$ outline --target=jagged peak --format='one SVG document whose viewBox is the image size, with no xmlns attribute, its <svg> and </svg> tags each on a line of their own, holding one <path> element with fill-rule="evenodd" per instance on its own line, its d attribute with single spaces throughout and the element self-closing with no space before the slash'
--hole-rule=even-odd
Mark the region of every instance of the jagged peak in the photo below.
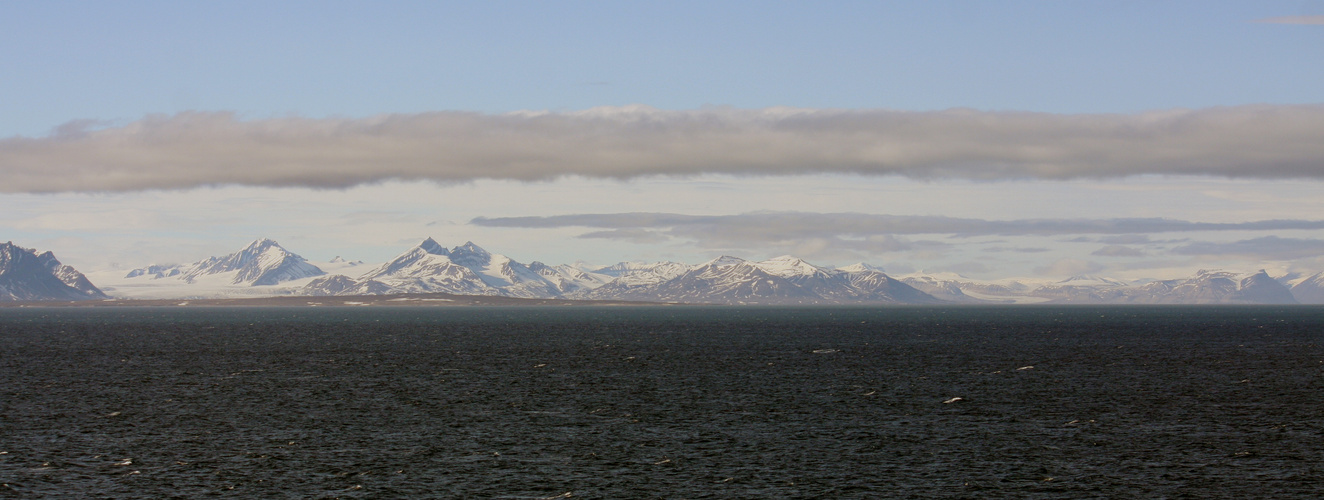
<svg viewBox="0 0 1324 500">
<path fill-rule="evenodd" d="M 1122 286 L 1128 284 L 1116 279 L 1091 275 L 1076 275 L 1057 282 L 1057 284 L 1084 285 L 1097 285 L 1101 284 L 1105 285 Z"/>
<path fill-rule="evenodd" d="M 882 268 L 862 262 L 851 265 L 837 268 L 837 270 L 849 273 L 872 272 L 877 272 L 881 273 L 885 271 Z"/>
<path fill-rule="evenodd" d="M 905 279 L 931 281 L 973 282 L 984 283 L 988 281 L 973 278 L 953 271 L 933 270 L 920 269 L 910 272 L 892 275 L 899 279 Z M 880 272 L 883 270 L 878 268 Z"/>
<path fill-rule="evenodd" d="M 693 266 L 667 261 L 650 262 L 638 261 L 626 261 L 607 266 L 589 267 L 581 267 L 577 262 L 576 267 L 584 271 L 605 274 L 615 276 L 631 272 L 655 268 L 662 266 L 680 266 L 688 268 Z"/>
<path fill-rule="evenodd" d="M 11 241 L 1 245 L 0 244 L 0 249 L 3 249 L 8 252 L 16 252 L 20 251 L 26 253 L 36 253 L 36 249 L 31 249 L 17 245 L 16 245 Z"/>
<path fill-rule="evenodd" d="M 706 262 L 696 267 L 703 267 L 707 266 L 718 267 L 723 267 L 740 264 L 749 262 L 741 258 L 727 255 L 721 256 Z"/>
<path fill-rule="evenodd" d="M 474 268 L 477 267 L 485 267 L 492 263 L 493 255 L 475 244 L 471 240 L 463 245 L 453 248 L 448 257 L 455 263 L 462 266 Z"/>
<path fill-rule="evenodd" d="M 448 255 L 449 251 L 432 238 L 428 237 L 416 247 L 419 248 L 430 254 L 441 255 Z"/>
<path fill-rule="evenodd" d="M 779 276 L 788 278 L 798 276 L 829 275 L 837 273 L 837 271 L 817 266 L 802 259 L 791 255 L 784 255 L 770 259 L 755 263 L 756 266 L 765 271 Z"/>
<path fill-rule="evenodd" d="M 459 246 L 452 250 L 452 252 L 458 252 L 463 251 L 480 255 L 491 255 L 491 254 L 471 241 L 467 241 L 464 244 Z"/>
<path fill-rule="evenodd" d="M 280 247 L 280 245 L 275 241 L 271 239 L 263 237 L 255 240 L 245 247 L 242 251 L 259 251 L 264 250 L 270 247 Z"/>
</svg>

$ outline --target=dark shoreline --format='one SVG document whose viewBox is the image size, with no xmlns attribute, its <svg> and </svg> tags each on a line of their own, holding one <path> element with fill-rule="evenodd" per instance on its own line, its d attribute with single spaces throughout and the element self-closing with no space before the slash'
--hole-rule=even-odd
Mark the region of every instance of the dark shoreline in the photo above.
<svg viewBox="0 0 1324 500">
<path fill-rule="evenodd" d="M 113 307 L 349 307 L 375 306 L 414 307 L 513 306 L 659 306 L 672 304 L 649 302 L 542 299 L 426 293 L 422 294 L 367 295 L 361 296 L 291 296 L 215 299 L 112 299 L 69 301 L 26 301 L 0 302 L 0 308 L 90 308 Z"/>
<path fill-rule="evenodd" d="M 1043 308 L 1161 308 L 1165 307 L 1222 308 L 1284 307 L 1295 308 L 1323 307 L 1318 304 L 1101 304 L 1012 303 L 984 304 L 945 303 L 941 304 L 869 303 L 751 303 L 745 304 L 658 302 L 611 300 L 584 300 L 521 298 L 498 296 L 463 295 L 440 293 L 412 293 L 407 294 L 341 296 L 282 296 L 246 298 L 106 299 L 67 301 L 0 301 L 0 309 L 34 308 L 201 307 L 221 308 L 230 307 L 276 307 L 280 308 L 345 307 L 636 307 L 682 307 L 759 308 L 948 308 L 972 309 Z"/>
</svg>

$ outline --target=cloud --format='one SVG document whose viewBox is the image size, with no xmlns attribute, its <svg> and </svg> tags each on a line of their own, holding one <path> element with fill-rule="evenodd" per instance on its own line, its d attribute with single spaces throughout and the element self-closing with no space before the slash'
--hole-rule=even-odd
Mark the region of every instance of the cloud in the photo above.
<svg viewBox="0 0 1324 500">
<path fill-rule="evenodd" d="M 884 254 L 906 253 L 916 259 L 932 259 L 941 257 L 955 245 L 947 242 L 908 238 L 892 234 L 865 234 L 832 230 L 808 231 L 806 227 L 814 225 L 820 214 L 779 214 L 791 219 L 802 218 L 799 222 L 778 223 L 782 219 L 760 217 L 756 223 L 748 224 L 740 222 L 740 216 L 712 221 L 704 221 L 698 217 L 669 214 L 636 213 L 632 214 L 607 214 L 609 221 L 595 223 L 572 216 L 575 223 L 545 222 L 555 218 L 528 217 L 489 219 L 479 217 L 470 222 L 478 226 L 541 228 L 577 226 L 606 228 L 578 235 L 587 239 L 606 239 L 639 244 L 655 244 L 681 239 L 702 248 L 727 252 L 786 252 L 804 257 L 813 256 L 843 261 L 866 258 Z"/>
<path fill-rule="evenodd" d="M 1312 239 L 1284 238 L 1273 236 L 1256 238 L 1226 243 L 1208 242 L 1195 242 L 1172 249 L 1174 253 L 1182 255 L 1205 256 L 1236 256 L 1254 259 L 1279 260 L 1287 260 L 1307 258 L 1316 258 L 1324 256 L 1324 240 Z"/>
<path fill-rule="evenodd" d="M 1300 15 L 1298 16 L 1287 16 L 1259 19 L 1252 21 L 1256 23 L 1279 24 L 1306 25 L 1324 25 L 1324 15 Z"/>
<path fill-rule="evenodd" d="M 1060 259 L 1046 266 L 1034 268 L 1034 270 L 1038 275 L 1053 276 L 1068 276 L 1081 275 L 1099 272 L 1105 269 L 1105 267 L 1095 262 L 1076 259 Z"/>
<path fill-rule="evenodd" d="M 905 252 L 909 259 L 930 260 L 944 257 L 958 247 L 954 242 L 914 238 L 925 234 L 966 238 L 982 236 L 1057 236 L 1077 234 L 1103 235 L 1079 241 L 1153 243 L 1145 233 L 1186 232 L 1304 230 L 1324 230 L 1324 221 L 1298 220 L 1273 220 L 1232 223 L 1209 223 L 1157 218 L 1131 219 L 1050 219 L 992 220 L 930 216 L 906 216 L 851 213 L 760 212 L 732 215 L 691 215 L 641 212 L 637 213 L 583 214 L 472 219 L 470 223 L 476 226 L 514 228 L 549 228 L 582 227 L 601 229 L 580 237 L 652 243 L 675 239 L 687 241 L 702 248 L 736 251 L 745 249 L 790 251 L 805 257 L 828 256 L 840 260 Z M 1279 239 L 1271 237 L 1233 244 L 1191 243 L 1173 250 L 1182 255 L 1246 254 L 1256 251 L 1284 259 L 1324 253 L 1324 241 Z M 1063 261 L 1037 270 L 1042 274 L 1058 275 L 1094 272 L 1103 268 L 1096 263 L 1081 261 Z M 1147 253 L 1129 246 L 1110 244 L 1095 250 L 1091 255 L 1105 257 L 1145 257 Z M 1040 247 L 999 245 L 985 246 L 980 242 L 982 252 L 1046 253 L 1052 249 Z M 1063 271 L 1073 265 L 1076 272 Z"/>
<path fill-rule="evenodd" d="M 993 271 L 986 264 L 978 262 L 973 262 L 967 261 L 948 265 L 943 268 L 945 271 L 957 273 L 970 274 L 981 274 Z"/>
<path fill-rule="evenodd" d="M 1130 247 L 1119 245 L 1110 245 L 1101 248 L 1091 253 L 1090 255 L 1112 257 L 1140 257 L 1146 254 L 1140 250 Z"/>
<path fill-rule="evenodd" d="M 470 181 L 475 179 L 546 180 L 569 176 L 622 179 L 656 175 L 687 176 L 700 174 L 777 175 L 840 173 L 905 176 L 925 179 L 1116 178 L 1142 174 L 1203 175 L 1249 178 L 1324 178 L 1324 105 L 1307 105 L 1259 105 L 1123 114 L 1058 114 L 957 109 L 926 112 L 787 108 L 741 109 L 719 107 L 669 112 L 644 106 L 596 108 L 574 112 L 522 112 L 503 114 L 440 112 L 383 115 L 367 118 L 283 118 L 244 120 L 229 112 L 196 112 L 150 116 L 120 127 L 91 120 L 73 122 L 44 137 L 0 138 L 0 192 L 89 192 L 187 188 L 211 185 L 335 188 L 392 180 Z"/>
<path fill-rule="evenodd" d="M 1117 245 L 1126 244 L 1135 244 L 1150 243 L 1151 241 L 1148 235 L 1138 234 L 1121 234 L 1123 235 L 1108 236 L 1099 238 L 1098 242 Z"/>
<path fill-rule="evenodd" d="M 632 243 L 645 244 L 661 243 L 670 239 L 670 237 L 652 230 L 633 228 L 617 229 L 591 232 L 579 235 L 578 238 L 587 239 L 606 239 L 627 241 Z"/>
<path fill-rule="evenodd" d="M 1043 236 L 1081 234 L 1128 235 L 1128 240 L 1141 233 L 1185 232 L 1194 231 L 1315 230 L 1324 229 L 1324 220 L 1270 220 L 1235 223 L 1208 223 L 1159 218 L 1083 219 L 1048 219 L 992 220 L 935 216 L 908 216 L 853 213 L 762 212 L 732 215 L 689 215 L 666 213 L 628 213 L 486 218 L 471 219 L 470 224 L 489 227 L 545 228 L 566 227 L 590 227 L 612 229 L 636 228 L 667 229 L 669 235 L 681 237 L 719 237 L 743 240 L 793 239 L 819 237 L 863 238 L 876 235 L 902 235 L 943 234 L 968 237 L 991 235 L 1038 235 Z"/>
<path fill-rule="evenodd" d="M 992 247 L 988 247 L 981 249 L 981 251 L 991 253 L 1013 252 L 1022 253 L 1040 253 L 1049 251 L 1049 249 L 1044 247 L 1009 247 L 996 246 Z"/>
</svg>

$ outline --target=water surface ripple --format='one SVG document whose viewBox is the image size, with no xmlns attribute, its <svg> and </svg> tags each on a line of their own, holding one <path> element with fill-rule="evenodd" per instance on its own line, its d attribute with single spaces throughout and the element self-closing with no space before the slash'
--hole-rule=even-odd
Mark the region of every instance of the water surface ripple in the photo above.
<svg viewBox="0 0 1324 500">
<path fill-rule="evenodd" d="M 0 498 L 94 497 L 102 498 L 1021 498 L 1324 498 L 1324 308 L 1310 307 L 763 308 L 550 308 L 172 309 L 0 309 Z"/>
</svg>

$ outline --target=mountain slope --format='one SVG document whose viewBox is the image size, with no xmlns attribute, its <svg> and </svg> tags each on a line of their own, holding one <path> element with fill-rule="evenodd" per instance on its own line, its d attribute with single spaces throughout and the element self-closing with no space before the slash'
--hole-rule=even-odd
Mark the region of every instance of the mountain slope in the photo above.
<svg viewBox="0 0 1324 500">
<path fill-rule="evenodd" d="M 847 270 L 843 275 L 855 293 L 851 297 L 855 302 L 870 303 L 927 304 L 938 304 L 950 301 L 935 296 L 899 280 L 898 281 L 873 267 Z"/>
<path fill-rule="evenodd" d="M 582 272 L 575 273 L 569 268 L 562 270 L 538 263 L 537 270 L 499 254 L 493 254 L 470 242 L 448 250 L 430 237 L 394 259 L 352 280 L 347 277 L 330 280 L 319 280 L 309 283 L 300 293 L 319 295 L 340 295 L 358 293 L 446 293 L 470 295 L 498 295 L 526 298 L 552 298 L 561 296 L 564 291 L 588 288 L 606 280 L 602 278 L 593 278 Z"/>
<path fill-rule="evenodd" d="M 38 255 L 35 250 L 19 247 L 11 242 L 0 244 L 0 301 L 80 300 L 109 298 L 82 274 L 73 268 L 62 264 L 49 251 Z"/>
<path fill-rule="evenodd" d="M 262 238 L 254 241 L 239 251 L 224 256 L 212 257 L 186 265 L 154 265 L 132 270 L 123 277 L 127 279 L 137 278 L 154 279 L 176 278 L 191 284 L 201 280 L 219 280 L 233 285 L 266 286 L 327 274 L 319 268 L 309 263 L 302 257 L 286 250 L 273 240 Z"/>
<path fill-rule="evenodd" d="M 561 296 L 558 286 L 523 264 L 503 255 L 490 253 L 470 241 L 451 250 L 449 257 L 455 263 L 468 268 L 480 276 L 483 282 L 492 287 L 501 290 L 502 295 L 527 298 L 547 298 Z"/>
<path fill-rule="evenodd" d="M 536 273 L 549 282 L 557 289 L 560 294 L 566 294 L 595 289 L 612 280 L 610 276 L 590 272 L 568 265 L 550 266 L 538 261 L 534 261 L 528 265 L 528 269 Z"/>
<path fill-rule="evenodd" d="M 449 293 L 471 295 L 502 295 L 500 290 L 487 284 L 482 277 L 469 268 L 451 261 L 451 252 L 429 237 L 418 245 L 406 251 L 390 261 L 358 277 L 356 281 L 362 284 L 372 280 L 388 287 L 384 293 Z M 309 284 L 309 293 L 325 295 L 350 294 L 344 291 L 334 292 L 329 289 L 321 289 L 326 283 Z M 367 290 L 375 290 L 379 287 L 367 285 Z M 340 284 L 336 284 L 337 289 L 345 288 Z"/>
<path fill-rule="evenodd" d="M 655 300 L 682 302 L 741 304 L 760 304 L 808 301 L 812 302 L 819 297 L 779 276 L 769 273 L 753 263 L 732 256 L 724 256 L 699 265 L 680 275 L 650 288 Z"/>
<path fill-rule="evenodd" d="M 1045 299 L 1050 303 L 1076 304 L 1125 303 L 1137 300 L 1136 289 L 1123 281 L 1110 278 L 1082 275 L 1043 285 L 1031 291 L 1029 295 Z"/>
<path fill-rule="evenodd" d="M 385 284 L 371 279 L 363 280 L 355 280 L 343 275 L 331 275 L 317 278 L 306 285 L 301 291 L 300 295 L 321 296 L 352 295 L 380 295 L 392 293 L 392 288 Z"/>
<path fill-rule="evenodd" d="M 836 270 L 819 267 L 792 256 L 783 256 L 759 262 L 751 262 L 735 257 L 723 256 L 706 263 L 691 267 L 677 274 L 667 265 L 618 264 L 613 271 L 623 273 L 616 279 L 579 297 L 592 299 L 658 301 L 692 303 L 741 304 L 934 304 L 942 301 L 891 278 L 871 267 L 853 267 L 847 270 Z"/>
<path fill-rule="evenodd" d="M 1288 288 L 1272 278 L 1263 270 L 1253 273 L 1241 274 L 1229 272 L 1201 270 L 1193 277 L 1184 279 L 1157 281 L 1140 287 L 1134 292 L 1130 293 L 1128 302 L 1133 303 L 1158 304 L 1294 304 L 1299 303 Z"/>
<path fill-rule="evenodd" d="M 1293 285 L 1290 289 L 1291 294 L 1302 304 L 1324 304 L 1324 271 L 1313 275 Z"/>
<path fill-rule="evenodd" d="M 221 257 L 215 257 L 196 263 L 181 274 L 181 279 L 191 282 L 202 276 L 235 272 L 231 282 L 235 284 L 246 284 L 250 286 L 265 286 L 325 274 L 321 269 L 307 263 L 305 259 L 286 250 L 273 240 L 263 238 L 256 240 L 240 251 Z"/>
</svg>

